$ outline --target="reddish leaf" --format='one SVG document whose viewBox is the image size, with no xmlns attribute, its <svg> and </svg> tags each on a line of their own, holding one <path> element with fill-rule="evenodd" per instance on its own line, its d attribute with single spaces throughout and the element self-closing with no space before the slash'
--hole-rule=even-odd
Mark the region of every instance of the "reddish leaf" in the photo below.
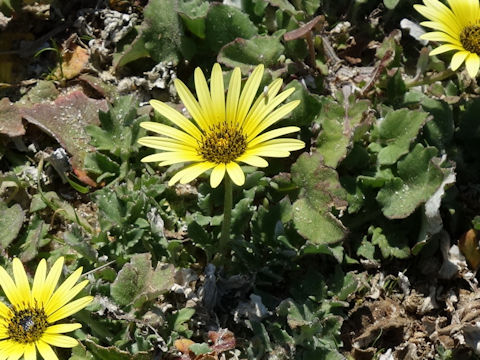
<svg viewBox="0 0 480 360">
<path fill-rule="evenodd" d="M 236 345 L 236 340 L 234 334 L 227 329 L 221 329 L 217 332 L 213 331 L 209 331 L 208 335 L 209 339 L 213 342 L 212 349 L 219 353 L 229 350 L 234 349 Z"/>
<path fill-rule="evenodd" d="M 29 122 L 35 125 L 54 138 L 68 152 L 72 155 L 71 163 L 77 175 L 81 176 L 83 181 L 90 184 L 95 183 L 90 178 L 90 181 L 83 176 L 83 163 L 86 153 L 95 149 L 89 144 L 90 138 L 85 129 L 86 126 L 92 124 L 99 125 L 98 110 L 107 111 L 108 107 L 106 100 L 97 100 L 89 98 L 80 90 L 76 90 L 64 95 L 60 95 L 55 101 L 48 101 L 31 105 L 18 106 L 21 116 Z"/>
</svg>

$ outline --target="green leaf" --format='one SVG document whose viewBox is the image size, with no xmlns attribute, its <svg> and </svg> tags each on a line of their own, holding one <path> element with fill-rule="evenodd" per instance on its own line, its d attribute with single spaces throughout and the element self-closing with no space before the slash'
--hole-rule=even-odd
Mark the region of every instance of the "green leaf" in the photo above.
<svg viewBox="0 0 480 360">
<path fill-rule="evenodd" d="M 24 242 L 21 247 L 21 251 L 20 260 L 23 262 L 27 262 L 35 258 L 38 253 L 38 249 L 46 244 L 44 239 L 48 232 L 48 226 L 36 213 L 31 220 L 28 227 L 26 236 Z"/>
<path fill-rule="evenodd" d="M 222 4 L 217 4 L 215 3 L 211 5 L 206 18 L 206 41 L 212 51 L 217 53 L 223 46 L 238 38 L 249 39 L 255 35 L 257 35 L 258 30 L 250 20 L 248 16 L 240 10 L 234 7 Z"/>
<path fill-rule="evenodd" d="M 18 11 L 21 9 L 22 1 L 20 0 L 0 0 L 0 12 L 2 12 L 5 16 L 9 17 L 11 16 L 13 12 Z"/>
<path fill-rule="evenodd" d="M 117 53 L 113 55 L 113 64 L 115 68 L 124 66 L 133 61 L 140 59 L 149 57 L 150 54 L 145 45 L 145 40 L 139 34 L 136 39 L 130 44 L 125 47 L 122 52 Z"/>
<path fill-rule="evenodd" d="M 307 126 L 318 119 L 322 106 L 321 99 L 318 95 L 310 93 L 298 80 L 292 80 L 285 89 L 293 87 L 295 91 L 288 99 L 288 101 L 296 100 L 300 100 L 300 104 L 298 105 L 284 122 L 290 125 L 301 126 Z"/>
<path fill-rule="evenodd" d="M 34 194 L 30 206 L 29 212 L 32 213 L 33 213 L 46 208 L 48 206 L 43 200 L 41 194 Z"/>
<path fill-rule="evenodd" d="M 429 97 L 426 97 L 420 101 L 424 110 L 434 116 L 433 119 L 427 122 L 423 130 L 425 136 L 429 144 L 438 148 L 441 150 L 446 150 L 453 138 L 455 127 L 452 109 L 446 102 L 439 100 L 433 99 Z"/>
<path fill-rule="evenodd" d="M 383 121 L 379 124 L 378 131 L 379 141 L 386 146 L 381 149 L 378 155 L 378 161 L 380 165 L 389 165 L 393 164 L 403 155 L 407 154 L 411 144 L 418 135 L 420 130 L 425 123 L 427 117 L 427 113 L 418 111 L 411 111 L 407 109 L 402 109 L 388 113 Z"/>
<path fill-rule="evenodd" d="M 137 116 L 138 100 L 133 96 L 124 96 L 117 99 L 110 107 L 108 112 L 100 112 L 99 115 L 101 126 L 90 125 L 85 128 L 91 137 L 91 144 L 95 146 L 98 150 L 102 150 L 107 151 L 119 158 L 123 157 L 138 149 L 137 141 L 140 134 L 140 130 L 139 123 L 148 119 L 147 116 Z M 113 164 L 108 164 L 109 168 L 113 170 Z"/>
<path fill-rule="evenodd" d="M 148 4 L 143 10 L 144 21 L 139 29 L 139 34 L 129 47 L 125 50 L 124 54 L 117 58 L 117 62 L 114 66 L 123 66 L 130 62 L 138 59 L 142 57 L 150 56 L 156 62 L 171 62 L 176 66 L 186 50 L 185 39 L 180 19 L 177 13 L 177 0 L 150 0 Z"/>
<path fill-rule="evenodd" d="M 364 238 L 361 243 L 356 252 L 358 256 L 362 256 L 369 260 L 375 261 L 375 246 Z"/>
<path fill-rule="evenodd" d="M 143 11 L 144 19 L 142 35 L 142 39 L 145 43 L 145 47 L 154 61 L 159 62 L 172 62 L 177 65 L 181 55 L 185 50 L 184 38 L 185 38 L 179 17 L 177 13 L 177 0 L 150 0 L 148 4 Z"/>
<path fill-rule="evenodd" d="M 366 112 L 370 105 L 370 101 L 366 100 L 357 100 L 353 95 L 346 99 L 341 99 L 337 102 L 330 98 L 324 98 L 322 104 L 322 110 L 317 121 L 321 126 L 321 130 L 317 142 L 317 151 L 323 156 L 325 164 L 334 168 L 338 165 L 338 163 L 346 157 L 349 148 L 351 148 L 356 127 L 360 125 L 366 118 Z"/>
<path fill-rule="evenodd" d="M 125 264 L 119 272 L 117 277 L 111 287 L 111 296 L 119 305 L 132 305 L 137 308 L 141 308 L 144 303 L 151 300 L 168 291 L 174 283 L 174 278 L 175 270 L 173 265 L 163 265 L 158 263 L 154 271 L 152 267 L 150 254 L 138 254 L 131 257 L 130 263 Z"/>
<path fill-rule="evenodd" d="M 97 261 L 98 254 L 94 247 L 91 245 L 90 241 L 83 236 L 81 232 L 78 228 L 74 228 L 72 231 L 68 231 L 64 233 L 63 237 L 65 241 L 65 243 L 75 250 L 81 255 L 93 263 Z"/>
<path fill-rule="evenodd" d="M 185 323 L 189 321 L 195 313 L 195 309 L 191 308 L 183 308 L 168 316 L 168 322 L 170 330 L 176 331 L 181 333 L 186 331 L 188 329 L 186 328 Z"/>
<path fill-rule="evenodd" d="M 208 344 L 204 343 L 199 344 L 197 343 L 190 345 L 188 349 L 198 356 L 199 355 L 207 354 L 212 352 L 213 351 Z"/>
<path fill-rule="evenodd" d="M 239 67 L 245 75 L 258 64 L 263 64 L 267 67 L 272 67 L 277 63 L 280 56 L 283 52 L 284 48 L 278 37 L 264 36 L 255 36 L 247 40 L 240 38 L 236 39 L 222 48 L 218 56 L 218 61 L 230 67 Z"/>
<path fill-rule="evenodd" d="M 114 176 L 120 172 L 120 165 L 116 162 L 104 154 L 100 152 L 94 152 L 87 155 L 85 159 L 84 166 L 87 171 L 98 176 L 96 179 L 97 182 L 101 182 L 103 180 L 112 176 Z M 94 130 L 90 133 L 92 134 L 96 131 Z M 97 135 L 103 136 L 99 134 Z"/>
<path fill-rule="evenodd" d="M 235 206 L 232 210 L 232 217 L 231 232 L 234 234 L 243 234 L 247 228 L 254 209 L 251 205 L 253 199 L 245 198 L 237 202 Z"/>
<path fill-rule="evenodd" d="M 86 350 L 86 348 L 80 343 L 79 345 L 74 347 L 72 350 L 72 354 L 69 360 L 95 360 L 92 354 Z"/>
<path fill-rule="evenodd" d="M 294 214 L 294 223 L 299 233 L 313 243 L 318 244 L 333 244 L 339 242 L 345 236 L 346 230 L 342 223 L 330 213 L 321 213 L 306 199 L 299 199 L 293 204 Z"/>
<path fill-rule="evenodd" d="M 346 195 L 346 191 L 342 188 L 338 179 L 338 175 L 336 171 L 324 165 L 321 154 L 315 152 L 312 154 L 303 153 L 292 166 L 292 179 L 302 191 L 299 197 L 303 197 L 307 199 L 310 204 L 316 209 L 320 211 L 323 209 L 330 209 L 331 207 L 342 208 L 346 205 L 345 199 Z"/>
<path fill-rule="evenodd" d="M 410 249 L 408 245 L 408 238 L 405 233 L 402 232 L 397 229 L 393 229 L 393 231 L 387 226 L 383 228 L 371 226 L 368 233 L 372 235 L 372 244 L 378 245 L 384 258 L 388 258 L 393 257 L 401 259 L 409 258 L 410 254 Z"/>
<path fill-rule="evenodd" d="M 281 10 L 284 11 L 290 15 L 294 16 L 300 13 L 288 0 L 268 0 L 268 1 L 272 6 L 277 7 Z"/>
<path fill-rule="evenodd" d="M 391 10 L 395 9 L 395 8 L 398 4 L 400 0 L 383 0 L 384 3 L 387 9 Z"/>
<path fill-rule="evenodd" d="M 320 0 L 302 0 L 304 10 L 309 16 L 313 16 L 319 8 L 320 6 Z"/>
<path fill-rule="evenodd" d="M 95 194 L 95 201 L 99 208 L 99 220 L 101 227 L 103 231 L 107 231 L 114 227 L 121 226 L 125 221 L 126 223 L 127 210 L 125 206 L 118 198 L 117 193 L 110 191 L 106 192 L 104 191 L 100 191 Z"/>
<path fill-rule="evenodd" d="M 179 13 L 187 29 L 193 34 L 201 39 L 205 39 L 205 21 L 207 13 L 209 8 L 209 4 L 203 0 L 191 0 L 189 1 L 181 1 L 179 4 Z"/>
<path fill-rule="evenodd" d="M 429 199 L 441 185 L 444 177 L 442 170 L 431 160 L 437 153 L 437 149 L 432 147 L 424 148 L 421 144 L 417 144 L 413 150 L 406 156 L 404 160 L 398 162 L 398 177 L 388 182 L 379 192 L 377 196 L 377 200 L 382 206 L 382 212 L 387 218 L 394 219 L 404 218 L 413 213 L 418 206 Z"/>
<path fill-rule="evenodd" d="M 147 352 L 137 352 L 134 354 L 132 354 L 127 351 L 121 350 L 114 346 L 106 347 L 101 346 L 92 341 L 88 339 L 85 342 L 88 349 L 93 355 L 94 359 L 99 360 L 152 360 L 154 355 Z"/>
<path fill-rule="evenodd" d="M 331 294 L 341 301 L 345 301 L 351 294 L 355 292 L 359 284 L 354 273 L 350 272 L 345 275 L 340 266 L 336 266 L 334 274 L 332 279 L 333 283 L 330 287 Z"/>
<path fill-rule="evenodd" d="M 0 201 L 0 244 L 2 249 L 6 249 L 10 244 L 18 235 L 22 227 L 24 219 L 24 212 L 19 204 L 15 204 L 9 208 L 8 208 L 6 204 Z"/>
<path fill-rule="evenodd" d="M 53 191 L 49 191 L 41 194 L 41 198 L 43 202 L 44 202 L 61 217 L 77 224 L 84 228 L 84 229 L 90 233 L 93 233 L 93 228 L 83 216 L 79 214 L 77 210 L 68 202 L 61 199 L 60 198 L 57 193 Z"/>
<path fill-rule="evenodd" d="M 344 237 L 346 229 L 338 219 L 330 213 L 332 208 L 345 208 L 347 204 L 344 200 L 346 197 L 346 192 L 341 186 L 338 179 L 338 175 L 335 170 L 325 166 L 319 153 L 315 153 L 311 155 L 304 153 L 299 157 L 297 161 L 292 167 L 292 177 L 295 183 L 302 189 L 298 200 L 293 204 L 294 216 L 294 222 L 300 234 L 315 244 L 332 244 L 340 241 Z"/>
</svg>

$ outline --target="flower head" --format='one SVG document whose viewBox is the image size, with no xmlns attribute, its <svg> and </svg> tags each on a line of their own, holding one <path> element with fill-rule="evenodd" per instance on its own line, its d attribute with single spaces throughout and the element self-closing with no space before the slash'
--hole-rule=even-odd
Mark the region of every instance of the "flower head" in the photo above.
<svg viewBox="0 0 480 360">
<path fill-rule="evenodd" d="M 73 338 L 62 334 L 75 330 L 81 327 L 79 323 L 59 324 L 54 323 L 77 312 L 89 304 L 93 298 L 89 296 L 70 302 L 87 284 L 87 280 L 75 285 L 81 274 L 82 268 L 77 269 L 55 290 L 60 276 L 64 261 L 63 257 L 57 260 L 47 275 L 46 261 L 42 259 L 37 268 L 31 290 L 25 270 L 20 260 L 16 258 L 13 261 L 13 280 L 8 274 L 3 267 L 0 267 L 0 285 L 11 304 L 9 307 L 0 301 L 0 360 L 16 360 L 23 356 L 25 360 L 36 360 L 37 350 L 45 360 L 59 360 L 51 346 L 70 348 L 75 346 L 79 343 Z"/>
<path fill-rule="evenodd" d="M 421 38 L 427 40 L 444 42 L 444 44 L 431 51 L 429 55 L 435 55 L 450 51 L 455 51 L 451 61 L 451 68 L 455 71 L 465 62 L 468 73 L 472 78 L 476 77 L 480 64 L 480 9 L 479 0 L 448 0 L 449 7 L 436 0 L 423 0 L 424 5 L 414 5 L 415 9 L 429 20 L 421 23 L 422 25 L 430 28 L 436 30 L 422 35 Z"/>
<path fill-rule="evenodd" d="M 153 99 L 150 103 L 155 110 L 175 124 L 177 128 L 154 122 L 142 122 L 141 126 L 160 135 L 144 137 L 139 140 L 140 144 L 164 151 L 142 158 L 142 162 L 160 162 L 161 166 L 187 162 L 193 163 L 175 174 L 169 181 L 169 185 L 189 182 L 208 170 L 212 169 L 210 183 L 212 187 L 218 187 L 226 172 L 235 184 L 242 186 L 246 178 L 238 162 L 258 167 L 269 166 L 263 157 L 288 157 L 291 151 L 298 150 L 304 147 L 304 142 L 294 139 L 277 137 L 299 131 L 299 127 L 293 126 L 283 127 L 265 132 L 264 131 L 288 114 L 298 105 L 300 101 L 293 101 L 278 107 L 294 90 L 293 88 L 280 92 L 283 80 L 279 79 L 272 82 L 254 102 L 263 74 L 263 65 L 257 66 L 241 90 L 241 69 L 235 68 L 231 76 L 227 95 L 225 96 L 223 77 L 220 65 L 214 64 L 209 87 L 202 71 L 198 67 L 194 73 L 197 100 L 182 81 L 175 79 L 175 86 L 180 98 L 194 121 L 192 121 L 162 102 Z"/>
</svg>

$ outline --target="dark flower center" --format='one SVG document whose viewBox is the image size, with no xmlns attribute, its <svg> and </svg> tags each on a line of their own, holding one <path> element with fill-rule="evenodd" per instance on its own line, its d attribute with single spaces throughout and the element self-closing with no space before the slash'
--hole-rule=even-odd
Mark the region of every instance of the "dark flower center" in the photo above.
<svg viewBox="0 0 480 360">
<path fill-rule="evenodd" d="M 8 321 L 8 332 L 10 339 L 20 343 L 31 343 L 40 339 L 48 326 L 47 317 L 43 309 L 33 308 L 21 310 L 14 310 L 14 316 Z"/>
<path fill-rule="evenodd" d="M 460 35 L 460 41 L 464 49 L 472 53 L 476 53 L 476 54 L 480 55 L 480 25 L 472 25 L 464 28 Z"/>
<path fill-rule="evenodd" d="M 237 158 L 245 152 L 247 145 L 246 138 L 241 129 L 231 125 L 226 122 L 222 122 L 211 127 L 204 135 L 199 144 L 199 154 L 207 161 L 219 164 L 222 163 L 229 163 Z"/>
</svg>

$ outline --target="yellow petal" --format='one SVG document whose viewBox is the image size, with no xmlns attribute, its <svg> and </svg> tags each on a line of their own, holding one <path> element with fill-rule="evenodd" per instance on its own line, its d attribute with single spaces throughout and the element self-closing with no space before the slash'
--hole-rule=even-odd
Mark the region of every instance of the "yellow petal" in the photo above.
<svg viewBox="0 0 480 360">
<path fill-rule="evenodd" d="M 190 174 L 190 175 L 195 172 L 197 172 L 198 176 L 204 172 L 215 166 L 215 164 L 208 162 L 202 162 L 202 163 L 191 165 L 181 170 L 174 175 L 170 180 L 168 184 L 170 186 L 174 185 L 176 183 L 182 179 L 185 175 Z"/>
<path fill-rule="evenodd" d="M 260 114 L 265 112 L 266 107 L 271 104 L 281 87 L 283 80 L 281 79 L 277 79 L 267 86 L 257 99 L 250 109 L 245 119 L 243 127 L 247 127 L 249 123 L 252 119 L 259 120 Z"/>
<path fill-rule="evenodd" d="M 5 319 L 7 319 L 11 318 L 12 314 L 12 312 L 10 308 L 4 304 L 5 303 L 0 302 L 0 318 Z"/>
<path fill-rule="evenodd" d="M 452 70 L 455 71 L 460 67 L 469 54 L 470 53 L 466 51 L 462 51 L 456 53 L 452 56 L 451 65 Z"/>
<path fill-rule="evenodd" d="M 462 50 L 462 48 L 458 46 L 450 44 L 445 44 L 438 47 L 431 51 L 429 55 L 432 56 L 444 53 L 449 51 L 456 50 Z"/>
<path fill-rule="evenodd" d="M 244 173 L 239 165 L 235 162 L 231 162 L 226 165 L 226 169 L 228 174 L 232 180 L 236 185 L 241 186 L 243 185 L 245 181 L 245 177 Z"/>
<path fill-rule="evenodd" d="M 462 45 L 459 40 L 458 40 L 447 33 L 435 31 L 437 32 L 431 32 L 423 34 L 420 38 L 425 40 L 434 41 L 440 41 L 445 42 L 456 45 L 460 47 Z"/>
<path fill-rule="evenodd" d="M 64 261 L 64 257 L 59 257 L 52 267 L 45 280 L 44 286 L 42 287 L 41 292 L 39 299 L 40 304 L 46 304 L 53 292 L 57 284 L 60 277 Z"/>
<path fill-rule="evenodd" d="M 300 128 L 295 126 L 288 126 L 290 127 L 285 127 L 269 131 L 260 135 L 255 138 L 249 143 L 248 144 L 249 147 L 252 147 L 258 144 L 277 137 L 288 134 L 300 131 Z"/>
<path fill-rule="evenodd" d="M 219 185 L 223 178 L 225 174 L 225 164 L 221 163 L 223 164 L 218 164 L 212 171 L 210 178 L 210 184 L 212 188 L 216 188 Z"/>
<path fill-rule="evenodd" d="M 18 343 L 15 342 L 10 340 L 2 340 L 4 341 L 0 341 L 0 359 L 4 359 L 8 358 L 8 356 L 15 351 L 16 348 L 18 348 Z M 6 358 L 5 356 L 6 354 Z"/>
<path fill-rule="evenodd" d="M 35 304 L 35 302 L 40 303 L 42 291 L 42 289 L 44 285 L 46 276 L 47 266 L 45 259 L 42 259 L 39 263 L 36 270 L 33 282 L 32 289 L 32 300 Z"/>
<path fill-rule="evenodd" d="M 223 78 L 223 74 L 220 65 L 216 62 L 213 67 L 212 72 L 210 83 L 210 89 L 213 108 L 213 112 L 217 123 L 225 121 L 225 94 Z"/>
<path fill-rule="evenodd" d="M 24 354 L 25 348 L 25 344 L 18 343 L 13 341 L 8 341 L 10 344 L 6 346 L 5 353 L 5 354 L 9 355 L 8 359 L 11 360 L 18 360 Z"/>
<path fill-rule="evenodd" d="M 55 312 L 47 317 L 47 320 L 50 324 L 55 322 L 71 315 L 79 311 L 85 307 L 93 300 L 93 296 L 86 296 L 72 302 L 59 309 Z"/>
<path fill-rule="evenodd" d="M 12 266 L 13 270 L 13 273 L 19 297 L 22 297 L 23 308 L 28 307 L 30 304 L 31 297 L 30 288 L 28 280 L 24 267 L 22 263 L 18 258 L 14 258 Z"/>
<path fill-rule="evenodd" d="M 184 143 L 180 143 L 168 138 L 161 137 L 147 136 L 148 137 L 143 137 L 138 140 L 138 143 L 142 145 L 156 149 L 162 150 L 173 151 L 179 151 L 184 150 L 191 151 L 196 150 L 194 146 Z"/>
<path fill-rule="evenodd" d="M 427 0 L 423 2 L 427 5 L 426 6 L 414 5 L 415 9 L 427 18 L 434 21 L 444 24 L 448 30 L 447 32 L 455 36 L 455 34 L 459 34 L 463 26 L 462 23 L 462 19 L 457 17 L 452 11 L 452 10 L 440 2 L 436 0 Z"/>
<path fill-rule="evenodd" d="M 465 61 L 466 67 L 468 73 L 471 78 L 475 78 L 478 72 L 480 65 L 480 59 L 478 55 L 473 53 L 470 53 Z"/>
<path fill-rule="evenodd" d="M 10 337 L 8 328 L 8 324 L 4 324 L 6 325 L 0 326 L 0 341 L 3 340 L 4 340 Z"/>
<path fill-rule="evenodd" d="M 255 149 L 252 153 L 258 156 L 267 157 L 281 158 L 288 157 L 291 155 L 289 151 L 282 150 L 277 147 L 263 147 L 261 148 Z"/>
<path fill-rule="evenodd" d="M 70 332 L 78 329 L 82 327 L 82 325 L 78 323 L 70 323 L 68 324 L 60 324 L 49 326 L 45 331 L 46 334 L 56 334 Z"/>
<path fill-rule="evenodd" d="M 189 120 L 177 111 L 172 108 L 164 103 L 157 100 L 151 100 L 150 103 L 153 108 L 162 115 L 168 119 L 178 127 L 192 136 L 199 141 L 201 138 L 201 133 L 199 129 Z"/>
<path fill-rule="evenodd" d="M 36 348 L 34 343 L 27 343 L 25 346 L 24 356 L 24 360 L 36 360 Z"/>
<path fill-rule="evenodd" d="M 264 69 L 263 65 L 258 65 L 254 70 L 245 85 L 240 96 L 235 122 L 242 125 L 248 112 L 250 108 L 259 86 L 262 79 Z"/>
<path fill-rule="evenodd" d="M 200 68 L 196 68 L 194 74 L 195 87 L 197 95 L 197 97 L 203 113 L 209 125 L 215 123 L 215 119 L 212 101 L 205 76 Z"/>
<path fill-rule="evenodd" d="M 287 151 L 292 151 L 297 150 L 302 148 L 306 145 L 303 141 L 295 139 L 289 138 L 280 138 L 276 139 L 272 139 L 264 142 L 252 148 L 253 149 L 259 148 L 263 146 L 275 146 L 279 148 L 283 148 Z"/>
<path fill-rule="evenodd" d="M 18 295 L 20 295 L 13 280 L 12 279 L 8 274 L 4 268 L 0 266 L 0 284 L 3 289 L 5 294 L 13 306 L 21 306 L 22 301 L 23 299 Z"/>
<path fill-rule="evenodd" d="M 143 162 L 162 162 L 158 165 L 162 166 L 171 165 L 171 164 L 187 162 L 196 161 L 203 161 L 202 157 L 195 152 L 191 152 L 183 151 L 181 152 L 166 152 L 155 154 L 150 155 L 145 157 L 140 160 Z"/>
<path fill-rule="evenodd" d="M 247 142 L 251 141 L 260 133 L 281 119 L 292 111 L 300 104 L 300 100 L 295 100 L 284 105 L 279 108 L 273 112 L 268 116 L 254 129 L 248 134 Z"/>
<path fill-rule="evenodd" d="M 247 155 L 247 153 L 245 153 L 236 160 L 239 161 L 255 167 L 266 167 L 268 166 L 268 162 L 264 159 L 258 156 L 252 155 Z"/>
<path fill-rule="evenodd" d="M 58 347 L 66 348 L 70 348 L 74 347 L 78 345 L 78 341 L 75 339 L 71 337 L 63 335 L 54 334 L 50 334 L 44 333 L 42 337 L 41 336 L 41 340 L 51 345 Z"/>
<path fill-rule="evenodd" d="M 279 105 L 291 95 L 296 89 L 292 87 L 284 91 L 277 96 L 271 98 L 266 106 L 260 108 L 260 111 L 247 115 L 247 119 L 244 126 L 244 129 L 247 134 L 251 133 L 253 129 L 255 129 L 258 124 L 262 122 L 265 117 L 270 113 Z"/>
<path fill-rule="evenodd" d="M 44 360 L 58 360 L 57 356 L 51 347 L 46 343 L 41 340 L 40 340 L 35 343 L 39 352 L 40 353 Z"/>
<path fill-rule="evenodd" d="M 196 164 L 186 169 L 185 168 L 185 172 L 180 180 L 180 183 L 185 184 L 195 179 L 200 175 L 206 171 L 212 168 L 215 164 L 207 162 L 201 162 L 203 163 Z"/>
<path fill-rule="evenodd" d="M 182 102 L 185 106 L 192 117 L 197 123 L 201 129 L 205 130 L 208 129 L 209 125 L 208 119 L 201 109 L 200 105 L 185 84 L 179 79 L 175 79 L 174 83 L 178 94 Z"/>
<path fill-rule="evenodd" d="M 182 131 L 167 125 L 159 123 L 153 122 L 141 122 L 140 126 L 150 131 L 152 131 L 162 135 L 170 137 L 184 143 L 189 144 L 196 142 L 195 138 L 186 133 Z"/>
<path fill-rule="evenodd" d="M 75 296 L 88 284 L 88 280 L 85 280 L 78 285 L 74 286 L 77 281 L 81 275 L 83 269 L 84 268 L 80 267 L 69 276 L 58 288 L 53 294 L 49 300 L 44 306 L 45 312 L 47 315 L 52 313 L 72 299 Z"/>
<path fill-rule="evenodd" d="M 229 122 L 234 122 L 236 118 L 236 114 L 237 110 L 240 93 L 241 85 L 241 72 L 239 68 L 235 68 L 232 73 L 230 80 L 229 85 L 227 96 L 226 107 L 226 120 Z"/>
</svg>

